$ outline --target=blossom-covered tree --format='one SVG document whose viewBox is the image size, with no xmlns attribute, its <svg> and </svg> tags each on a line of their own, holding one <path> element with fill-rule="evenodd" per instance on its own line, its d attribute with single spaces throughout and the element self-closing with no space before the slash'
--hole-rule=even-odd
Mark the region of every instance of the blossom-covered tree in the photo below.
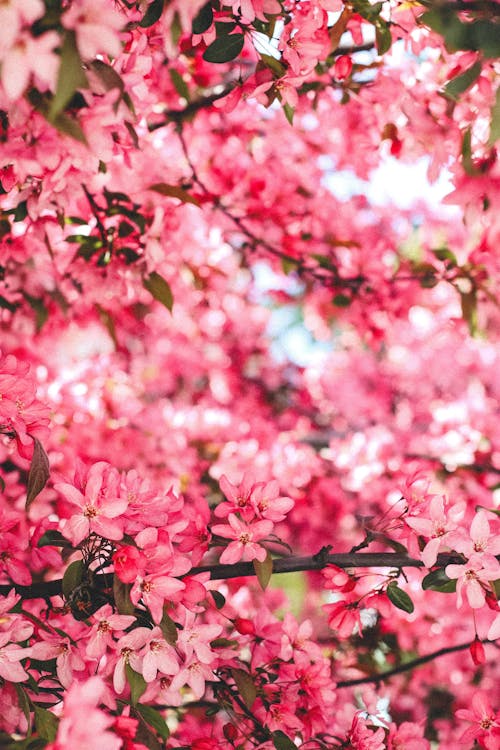
<svg viewBox="0 0 500 750">
<path fill-rule="evenodd" d="M 495 0 L 138 0 L 4 0 L 0 5 L 0 677 L 0 746 L 9 750 L 188 749 L 416 750 L 499 747 L 500 534 L 499 310 L 500 172 L 495 144 L 500 136 L 500 4 Z M 410 183 L 424 168 L 431 193 L 445 199 L 387 200 L 375 190 L 397 165 Z"/>
</svg>

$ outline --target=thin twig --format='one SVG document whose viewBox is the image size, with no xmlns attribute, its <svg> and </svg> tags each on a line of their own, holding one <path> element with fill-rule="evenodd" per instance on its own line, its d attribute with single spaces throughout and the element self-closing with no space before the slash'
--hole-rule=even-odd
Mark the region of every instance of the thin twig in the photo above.
<svg viewBox="0 0 500 750">
<path fill-rule="evenodd" d="M 414 669 L 447 654 L 468 649 L 471 645 L 471 641 L 457 645 L 448 647 L 444 647 L 434 652 L 407 662 L 384 672 L 366 677 L 349 680 L 340 681 L 335 684 L 337 688 L 353 687 L 358 685 L 382 682 L 394 676 Z M 482 643 L 489 643 L 487 640 Z"/>
</svg>

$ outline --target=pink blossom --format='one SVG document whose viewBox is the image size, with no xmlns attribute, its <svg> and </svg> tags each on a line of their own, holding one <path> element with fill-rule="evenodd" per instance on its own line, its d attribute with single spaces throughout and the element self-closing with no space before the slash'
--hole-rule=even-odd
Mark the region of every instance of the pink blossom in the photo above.
<svg viewBox="0 0 500 750">
<path fill-rule="evenodd" d="M 28 675 L 19 662 L 23 659 L 31 655 L 31 650 L 22 648 L 16 644 L 10 642 L 12 639 L 10 632 L 4 632 L 0 634 L 0 676 L 5 680 L 12 682 L 22 682 L 28 679 Z"/>
<path fill-rule="evenodd" d="M 462 593 L 464 589 L 467 596 L 468 603 L 471 608 L 476 609 L 481 608 L 485 602 L 485 586 L 500 577 L 500 565 L 496 559 L 488 560 L 483 560 L 480 555 L 474 555 L 465 565 L 452 564 L 448 565 L 445 570 L 447 576 L 452 579 L 457 579 L 457 605 L 459 608 L 462 604 Z"/>
<path fill-rule="evenodd" d="M 9 99 L 14 100 L 23 94 L 33 75 L 40 88 L 54 90 L 59 62 L 58 58 L 54 51 L 59 42 L 59 38 L 56 32 L 49 31 L 36 38 L 27 33 L 18 36 L 12 47 L 5 53 L 2 63 L 1 76 L 2 85 Z"/>
<path fill-rule="evenodd" d="M 48 750 L 66 750 L 69 746 L 83 750 L 93 750 L 98 747 L 102 750 L 119 750 L 122 746 L 122 740 L 108 730 L 113 724 L 113 718 L 98 707 L 106 689 L 100 677 L 95 676 L 82 683 L 74 682 L 69 688 L 64 701 L 63 713 L 59 724 L 55 741 L 47 746 Z"/>
<path fill-rule="evenodd" d="M 448 519 L 447 515 L 444 510 L 444 498 L 441 496 L 433 496 L 430 502 L 428 513 L 429 519 L 425 518 L 423 514 L 417 517 L 412 516 L 406 519 L 406 523 L 420 535 L 430 538 L 421 553 L 421 557 L 426 567 L 430 568 L 435 564 L 438 553 L 442 548 L 448 545 L 448 535 L 456 528 L 457 524 Z"/>
<path fill-rule="evenodd" d="M 219 524 L 212 527 L 212 533 L 227 539 L 233 539 L 223 552 L 220 558 L 221 563 L 234 563 L 242 559 L 248 561 L 255 559 L 262 561 L 265 559 L 267 553 L 264 547 L 258 544 L 258 541 L 269 535 L 273 527 L 273 523 L 267 520 L 259 521 L 249 524 L 242 521 L 232 512 L 228 518 L 228 525 Z"/>
<path fill-rule="evenodd" d="M 117 518 L 126 510 L 127 501 L 117 495 L 117 487 L 119 476 L 115 469 L 105 462 L 97 462 L 90 467 L 80 489 L 72 484 L 60 482 L 54 485 L 55 489 L 71 503 L 79 507 L 81 511 L 66 521 L 63 527 L 63 532 L 74 545 L 78 544 L 92 532 L 96 533 L 108 539 L 117 540 L 121 539 L 123 535 L 123 523 Z"/>
<path fill-rule="evenodd" d="M 216 678 L 210 667 L 199 660 L 195 656 L 186 662 L 172 680 L 170 687 L 171 691 L 180 690 L 184 685 L 188 685 L 192 691 L 195 699 L 200 699 L 203 695 L 205 691 L 205 685 L 206 681 L 214 681 Z"/>
<path fill-rule="evenodd" d="M 123 631 L 135 622 L 136 618 L 132 615 L 126 615 L 114 614 L 110 606 L 106 605 L 93 614 L 92 618 L 95 622 L 92 628 L 86 647 L 86 653 L 89 657 L 98 659 L 106 653 L 106 650 L 114 645 L 113 636 L 115 632 Z"/>
<path fill-rule="evenodd" d="M 30 654 L 34 659 L 45 660 L 56 659 L 56 668 L 57 676 L 63 687 L 68 688 L 72 683 L 74 678 L 73 671 L 85 671 L 85 663 L 79 652 L 78 646 L 73 645 L 69 638 L 65 638 L 58 636 L 53 636 L 42 631 L 40 635 L 41 640 L 33 644 L 30 648 Z"/>
<path fill-rule="evenodd" d="M 500 713 L 494 711 L 488 697 L 484 692 L 478 691 L 472 697 L 471 709 L 460 709 L 454 713 L 458 719 L 469 722 L 471 726 L 465 730 L 460 739 L 461 742 L 468 743 L 478 740 L 480 744 L 488 750 L 495 750 L 499 747 L 500 741 Z"/>
<path fill-rule="evenodd" d="M 75 30 L 78 49 L 83 59 L 92 59 L 99 53 L 106 53 L 113 57 L 117 57 L 121 51 L 121 42 L 119 33 L 125 24 L 125 18 L 116 10 L 114 5 L 110 2 L 105 8 L 102 3 L 97 5 L 94 0 L 73 0 L 69 8 L 62 17 L 62 23 L 68 29 Z"/>
<path fill-rule="evenodd" d="M 138 578 L 132 587 L 130 594 L 131 601 L 136 605 L 140 600 L 147 606 L 151 613 L 154 622 L 158 623 L 162 620 L 164 604 L 170 600 L 174 594 L 184 590 L 185 584 L 181 581 L 170 576 L 152 575 L 138 576 Z"/>
<path fill-rule="evenodd" d="M 425 727 L 421 724 L 417 724 L 410 722 L 404 722 L 398 726 L 392 722 L 389 728 L 389 733 L 387 739 L 387 750 L 429 750 L 430 744 L 428 740 L 423 737 Z"/>
</svg>

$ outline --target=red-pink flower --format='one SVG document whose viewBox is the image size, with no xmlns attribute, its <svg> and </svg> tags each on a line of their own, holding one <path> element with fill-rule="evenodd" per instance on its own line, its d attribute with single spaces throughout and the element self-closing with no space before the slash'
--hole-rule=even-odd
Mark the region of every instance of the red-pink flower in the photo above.
<svg viewBox="0 0 500 750">
<path fill-rule="evenodd" d="M 480 745 L 488 750 L 497 750 L 500 745 L 500 712 L 495 712 L 491 705 L 488 696 L 483 692 L 479 691 L 474 694 L 471 704 L 471 709 L 460 709 L 454 713 L 459 719 L 469 722 L 471 725 L 463 734 L 460 739 L 463 743 L 471 743 L 476 739 Z"/>
<path fill-rule="evenodd" d="M 447 576 L 452 579 L 457 579 L 457 605 L 459 608 L 462 604 L 462 593 L 465 591 L 470 608 L 476 609 L 481 608 L 485 602 L 485 587 L 489 585 L 489 582 L 500 578 L 500 565 L 495 558 L 490 558 L 485 560 L 479 555 L 474 555 L 465 565 L 452 564 L 448 565 L 445 570 Z"/>
<path fill-rule="evenodd" d="M 265 520 L 247 524 L 241 520 L 232 512 L 228 518 L 228 525 L 218 524 L 212 527 L 212 533 L 227 539 L 233 539 L 223 552 L 220 558 L 221 563 L 227 563 L 231 564 L 241 560 L 250 561 L 254 559 L 261 561 L 265 559 L 267 553 L 264 547 L 258 544 L 258 541 L 269 535 L 273 527 L 273 522 Z"/>
<path fill-rule="evenodd" d="M 147 606 L 151 613 L 154 623 L 160 623 L 163 615 L 163 607 L 166 602 L 171 600 L 172 596 L 183 590 L 185 586 L 183 582 L 170 576 L 154 575 L 146 575 L 144 576 L 139 576 L 132 588 L 130 594 L 131 601 L 136 605 L 140 600 Z"/>
<path fill-rule="evenodd" d="M 75 31 L 78 49 L 83 59 L 92 59 L 99 53 L 106 53 L 114 57 L 118 56 L 121 51 L 121 44 L 119 31 L 125 26 L 126 19 L 118 13 L 110 3 L 106 8 L 102 3 L 96 4 L 94 0 L 73 0 L 70 7 L 62 17 L 62 22 L 65 27 Z"/>
<path fill-rule="evenodd" d="M 80 489 L 73 485 L 65 482 L 54 484 L 55 489 L 71 503 L 79 507 L 80 511 L 64 522 L 62 532 L 74 545 L 78 544 L 92 532 L 111 540 L 120 540 L 123 535 L 123 522 L 117 518 L 127 509 L 127 499 L 118 496 L 119 473 L 107 462 L 97 462 L 90 467 Z"/>
</svg>

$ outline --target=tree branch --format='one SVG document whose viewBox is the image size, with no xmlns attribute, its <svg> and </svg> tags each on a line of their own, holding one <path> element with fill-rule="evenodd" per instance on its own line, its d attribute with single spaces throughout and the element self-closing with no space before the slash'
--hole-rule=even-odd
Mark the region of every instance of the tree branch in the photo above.
<svg viewBox="0 0 500 750">
<path fill-rule="evenodd" d="M 335 684 L 337 688 L 353 687 L 359 685 L 373 683 L 378 683 L 388 679 L 393 676 L 412 670 L 427 663 L 432 661 L 437 658 L 447 654 L 468 649 L 472 642 L 468 642 L 453 646 L 445 647 L 426 655 L 407 662 L 396 667 L 390 670 L 366 677 L 349 680 L 340 681 Z M 486 639 L 483 643 L 489 643 Z"/>
<path fill-rule="evenodd" d="M 423 562 L 400 553 L 341 553 L 327 554 L 321 553 L 309 556 L 290 556 L 273 560 L 273 574 L 278 574 L 305 571 L 320 570 L 331 564 L 341 568 L 384 568 L 401 569 L 410 567 L 417 568 L 425 567 Z M 239 562 L 231 565 L 217 564 L 194 567 L 185 575 L 192 576 L 209 571 L 211 580 L 223 580 L 254 576 L 255 572 L 253 562 Z M 46 598 L 62 594 L 62 579 L 50 581 L 35 583 L 29 586 L 23 586 L 14 583 L 0 586 L 0 595 L 6 596 L 12 588 L 25 599 Z M 453 563 L 463 563 L 462 557 L 452 554 L 439 554 L 436 565 L 440 567 Z M 109 573 L 95 576 L 94 582 L 96 587 L 105 588 L 109 587 Z"/>
</svg>

